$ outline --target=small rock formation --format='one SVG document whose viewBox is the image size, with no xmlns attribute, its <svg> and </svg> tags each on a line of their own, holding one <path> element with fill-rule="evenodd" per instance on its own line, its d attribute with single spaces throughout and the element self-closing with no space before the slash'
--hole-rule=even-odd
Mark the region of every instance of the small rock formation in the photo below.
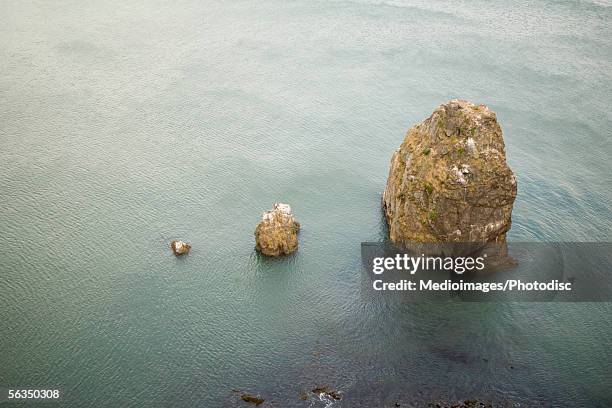
<svg viewBox="0 0 612 408">
<path fill-rule="evenodd" d="M 390 170 L 382 201 L 384 211 L 389 227 L 390 240 L 397 243 L 476 242 L 480 243 L 505 242 L 505 236 L 511 225 L 512 206 L 517 193 L 516 179 L 506 162 L 504 140 L 494 112 L 484 105 L 478 105 L 462 100 L 451 100 L 435 109 L 430 117 L 410 128 L 401 146 L 392 156 Z"/>
<path fill-rule="evenodd" d="M 291 211 L 291 207 L 287 204 L 279 203 L 275 203 L 272 210 L 263 213 L 262 220 L 257 226 L 255 231 L 256 249 L 265 255 L 274 257 L 289 254 L 297 250 L 298 246 L 297 235 L 300 229 L 300 225 L 294 218 Z"/>
<path fill-rule="evenodd" d="M 178 240 L 175 240 L 170 243 L 170 246 L 175 256 L 179 256 L 187 253 L 190 251 L 191 247 L 190 245 L 182 241 Z"/>
</svg>

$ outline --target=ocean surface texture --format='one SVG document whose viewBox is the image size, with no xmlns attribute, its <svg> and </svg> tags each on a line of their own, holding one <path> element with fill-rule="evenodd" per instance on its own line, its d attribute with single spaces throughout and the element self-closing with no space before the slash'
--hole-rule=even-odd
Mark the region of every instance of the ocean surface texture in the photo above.
<svg viewBox="0 0 612 408">
<path fill-rule="evenodd" d="M 382 1 L 66 1 L 1 0 L 0 37 L 0 388 L 61 388 L 64 407 L 244 407 L 233 388 L 264 396 L 267 407 L 378 407 L 477 398 L 523 406 L 612 407 L 612 306 L 607 303 L 568 304 L 496 303 L 435 305 L 365 301 L 360 295 L 360 242 L 384 240 L 386 232 L 379 205 L 391 157 L 409 128 L 446 100 L 459 97 L 487 105 L 496 112 L 505 134 L 508 160 L 520 186 L 508 239 L 515 241 L 610 241 L 612 237 L 612 4 L 602 1 Z M 285 259 L 264 259 L 254 251 L 253 231 L 262 214 L 276 201 L 289 202 L 302 226 L 299 252 Z M 300 392 L 324 384 L 343 393 L 342 401 L 299 400 Z M 192 243 L 192 254 L 175 259 L 168 245 L 175 238 Z"/>
</svg>

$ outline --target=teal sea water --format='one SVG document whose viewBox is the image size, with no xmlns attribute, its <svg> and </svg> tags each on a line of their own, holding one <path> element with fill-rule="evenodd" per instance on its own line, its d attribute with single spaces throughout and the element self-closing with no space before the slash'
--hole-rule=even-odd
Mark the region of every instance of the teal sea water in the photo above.
<svg viewBox="0 0 612 408">
<path fill-rule="evenodd" d="M 0 387 L 62 388 L 64 407 L 242 407 L 232 388 L 262 394 L 270 407 L 323 407 L 325 402 L 298 400 L 299 391 L 325 383 L 345 395 L 334 407 L 375 407 L 474 397 L 531 406 L 612 407 L 612 305 L 605 303 L 569 304 L 410 304 L 364 303 L 360 296 L 360 242 L 383 240 L 386 232 L 379 205 L 391 157 L 410 125 L 424 119 L 440 103 L 458 97 L 489 105 L 497 114 L 505 135 L 509 163 L 517 176 L 519 188 L 509 239 L 516 241 L 610 241 L 612 237 L 612 4 L 602 1 L 383 1 L 54 1 L 0 1 L 0 380 Z M 299 252 L 282 260 L 263 259 L 255 253 L 253 231 L 262 213 L 276 201 L 289 202 L 302 225 Z M 175 259 L 167 244 L 178 237 L 194 245 L 190 256 Z"/>
</svg>

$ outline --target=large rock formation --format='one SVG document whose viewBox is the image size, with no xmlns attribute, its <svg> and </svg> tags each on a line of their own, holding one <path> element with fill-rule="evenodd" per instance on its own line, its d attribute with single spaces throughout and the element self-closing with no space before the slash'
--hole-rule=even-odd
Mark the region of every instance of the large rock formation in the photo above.
<svg viewBox="0 0 612 408">
<path fill-rule="evenodd" d="M 390 239 L 397 243 L 420 242 L 505 242 L 505 234 L 510 229 L 512 207 L 517 191 L 516 179 L 506 162 L 504 142 L 501 129 L 494 113 L 484 105 L 478 105 L 462 100 L 452 100 L 437 108 L 429 118 L 411 128 L 400 147 L 392 156 L 391 166 L 383 199 L 383 207 L 389 227 Z"/>
<path fill-rule="evenodd" d="M 287 204 L 279 203 L 275 203 L 272 210 L 264 212 L 262 218 L 255 231 L 256 249 L 262 253 L 269 256 L 277 256 L 289 254 L 297 250 L 298 246 L 297 235 L 301 226 L 294 218 L 291 211 L 291 207 Z"/>
</svg>

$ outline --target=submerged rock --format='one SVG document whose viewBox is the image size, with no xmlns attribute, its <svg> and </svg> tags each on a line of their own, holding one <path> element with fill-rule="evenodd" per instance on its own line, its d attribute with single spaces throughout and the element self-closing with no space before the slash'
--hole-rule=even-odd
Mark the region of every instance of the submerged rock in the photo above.
<svg viewBox="0 0 612 408">
<path fill-rule="evenodd" d="M 325 397 L 332 400 L 339 400 L 342 398 L 340 393 L 337 391 L 331 389 L 327 386 L 317 386 L 311 390 L 313 394 L 315 394 L 319 396 L 320 397 Z"/>
<path fill-rule="evenodd" d="M 254 395 L 247 392 L 244 392 L 238 389 L 232 389 L 232 393 L 239 395 L 240 399 L 245 402 L 253 404 L 257 406 L 261 404 L 266 400 L 259 395 Z"/>
<path fill-rule="evenodd" d="M 297 235 L 300 229 L 300 225 L 294 218 L 291 211 L 291 207 L 287 204 L 279 203 L 275 203 L 272 210 L 264 212 L 262 218 L 255 231 L 256 249 L 265 255 L 270 256 L 279 256 L 289 254 L 297 250 L 298 246 Z"/>
<path fill-rule="evenodd" d="M 179 256 L 187 253 L 190 251 L 191 247 L 190 245 L 182 241 L 178 240 L 175 240 L 170 243 L 171 250 L 172 249 L 175 256 Z"/>
<path fill-rule="evenodd" d="M 254 404 L 258 406 L 264 402 L 265 400 L 259 396 L 255 396 L 250 394 L 245 393 L 240 396 L 242 400 L 249 403 Z"/>
<path fill-rule="evenodd" d="M 452 100 L 435 109 L 430 117 L 410 128 L 401 146 L 392 156 L 390 170 L 382 202 L 391 240 L 396 243 L 423 242 L 437 243 L 442 242 L 505 242 L 505 236 L 511 225 L 512 206 L 517 193 L 517 182 L 506 161 L 504 140 L 494 112 L 484 105 L 478 105 L 462 100 Z"/>
<path fill-rule="evenodd" d="M 474 399 L 469 400 L 454 402 L 443 401 L 431 402 L 427 405 L 430 408 L 493 408 L 492 402 L 486 401 L 482 401 Z"/>
</svg>

